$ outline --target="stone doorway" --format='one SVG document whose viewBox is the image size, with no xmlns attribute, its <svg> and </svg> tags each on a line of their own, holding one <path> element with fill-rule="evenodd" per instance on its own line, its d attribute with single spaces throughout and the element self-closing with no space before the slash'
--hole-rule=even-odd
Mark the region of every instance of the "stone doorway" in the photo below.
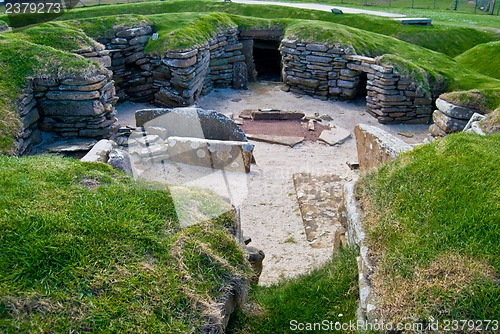
<svg viewBox="0 0 500 334">
<path fill-rule="evenodd" d="M 280 42 L 272 40 L 261 40 L 255 39 L 253 45 L 253 58 L 255 66 L 255 70 L 257 71 L 257 80 L 274 81 L 278 82 L 282 81 L 282 58 L 279 49 Z"/>
</svg>

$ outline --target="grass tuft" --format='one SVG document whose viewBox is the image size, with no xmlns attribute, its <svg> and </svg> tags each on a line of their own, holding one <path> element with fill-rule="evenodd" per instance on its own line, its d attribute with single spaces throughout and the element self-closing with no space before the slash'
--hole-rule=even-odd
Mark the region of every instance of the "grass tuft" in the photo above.
<svg viewBox="0 0 500 334">
<path fill-rule="evenodd" d="M 250 301 L 242 310 L 238 310 L 229 328 L 229 333 L 261 333 L 265 334 L 288 333 L 294 330 L 294 324 L 301 323 L 317 323 L 321 324 L 338 322 L 343 323 L 355 322 L 359 295 L 357 282 L 358 278 L 356 258 L 356 251 L 352 249 L 341 249 L 331 260 L 319 268 L 307 274 L 294 278 L 285 280 L 269 287 L 259 286 L 253 286 L 250 292 Z M 315 332 L 321 331 L 317 327 Z"/>
<path fill-rule="evenodd" d="M 50 156 L 41 156 L 20 158 L 0 156 L 0 229 L 0 264 L 3 269 L 0 273 L 0 332 L 129 332 L 131 328 L 139 332 L 199 332 L 207 322 L 206 312 L 215 308 L 230 287 L 244 295 L 243 287 L 251 272 L 246 257 L 226 228 L 235 218 L 230 212 L 211 221 L 184 229 L 180 228 L 173 200 L 168 190 L 162 185 L 137 182 L 103 164 L 94 164 Z M 198 196 L 218 200 L 212 195 L 200 190 Z M 209 301 L 206 305 L 198 301 Z"/>
</svg>

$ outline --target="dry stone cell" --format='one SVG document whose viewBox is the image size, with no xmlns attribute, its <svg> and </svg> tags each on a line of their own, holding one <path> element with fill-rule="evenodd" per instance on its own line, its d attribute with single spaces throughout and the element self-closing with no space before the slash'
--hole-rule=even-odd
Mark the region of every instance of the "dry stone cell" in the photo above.
<svg viewBox="0 0 500 334">
<path fill-rule="evenodd" d="M 28 86 L 17 100 L 16 107 L 17 112 L 22 122 L 22 127 L 16 139 L 17 144 L 14 154 L 29 154 L 33 147 L 42 141 L 41 131 L 52 132 L 65 137 L 88 137 L 101 138 L 108 137 L 113 131 L 116 120 L 114 106 L 116 101 L 114 85 L 109 71 L 103 68 L 86 77 L 48 78 L 33 78 L 28 80 Z"/>
<path fill-rule="evenodd" d="M 432 111 L 432 96 L 418 92 L 411 82 L 402 78 L 389 66 L 382 66 L 378 64 L 376 59 L 349 54 L 347 49 L 321 44 L 304 43 L 299 41 L 283 39 L 280 48 L 283 57 L 284 81 L 292 92 L 298 94 L 306 94 L 319 99 L 342 99 L 351 100 L 357 96 L 358 92 L 366 88 L 367 94 L 367 111 L 382 123 L 429 123 Z"/>
</svg>

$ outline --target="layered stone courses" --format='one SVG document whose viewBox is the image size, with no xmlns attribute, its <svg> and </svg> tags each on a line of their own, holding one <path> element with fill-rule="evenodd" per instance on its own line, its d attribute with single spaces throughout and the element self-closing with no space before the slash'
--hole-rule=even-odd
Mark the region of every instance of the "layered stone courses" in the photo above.
<svg viewBox="0 0 500 334">
<path fill-rule="evenodd" d="M 283 39 L 280 48 L 283 58 L 284 82 L 290 86 L 290 91 L 297 94 L 306 94 L 322 100 L 333 99 L 353 100 L 358 93 L 366 88 L 367 96 L 367 112 L 378 119 L 379 123 L 428 123 L 433 110 L 432 106 L 433 100 L 431 94 L 419 92 L 415 84 L 395 73 L 392 67 L 378 64 L 377 59 L 349 54 L 349 50 L 339 47 L 320 44 L 300 42 L 295 40 Z M 366 76 L 366 87 L 362 87 L 365 83 Z"/>
<path fill-rule="evenodd" d="M 41 131 L 52 132 L 64 137 L 83 137 L 102 138 L 109 137 L 113 131 L 116 120 L 116 113 L 114 106 L 117 101 L 111 72 L 104 69 L 85 78 L 73 77 L 61 79 L 51 78 L 34 78 L 27 80 L 28 87 L 24 89 L 16 104 L 16 109 L 22 121 L 22 126 L 16 138 L 17 144 L 14 154 L 29 154 L 33 146 L 41 142 Z"/>
<path fill-rule="evenodd" d="M 255 76 L 253 57 L 251 50 L 252 38 L 280 40 L 283 68 L 283 80 L 293 93 L 309 95 L 322 100 L 333 99 L 351 100 L 366 87 L 367 112 L 377 118 L 380 123 L 428 123 L 431 117 L 433 98 L 428 94 L 419 92 L 411 81 L 398 75 L 391 67 L 378 64 L 377 59 L 349 54 L 349 49 L 317 43 L 301 42 L 282 38 L 283 30 L 254 30 L 238 31 L 234 26 L 220 31 L 204 44 L 180 51 L 170 51 L 163 54 L 145 54 L 144 50 L 154 32 L 152 25 L 145 25 L 122 28 L 109 37 L 98 38 L 94 44 L 73 52 L 102 64 L 103 72 L 88 78 L 66 78 L 62 80 L 52 78 L 36 79 L 20 98 L 17 109 L 24 125 L 18 137 L 18 153 L 26 152 L 28 147 L 39 142 L 40 130 L 53 132 L 68 137 L 92 137 L 101 138 L 109 136 L 116 120 L 114 106 L 118 99 L 149 102 L 161 107 L 180 107 L 193 105 L 199 97 L 218 87 L 246 88 L 248 80 Z M 105 73 L 104 67 L 112 71 Z"/>
</svg>

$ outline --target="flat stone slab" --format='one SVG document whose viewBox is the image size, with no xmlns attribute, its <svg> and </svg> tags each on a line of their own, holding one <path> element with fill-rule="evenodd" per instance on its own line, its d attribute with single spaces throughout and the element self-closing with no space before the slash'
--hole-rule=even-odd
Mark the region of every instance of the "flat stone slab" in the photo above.
<svg viewBox="0 0 500 334">
<path fill-rule="evenodd" d="M 305 115 L 303 112 L 291 111 L 269 110 L 271 111 L 264 110 L 260 110 L 262 111 L 253 111 L 251 114 L 253 119 L 256 120 L 298 120 L 302 119 Z"/>
<path fill-rule="evenodd" d="M 404 25 L 431 25 L 432 21 L 432 19 L 428 18 L 394 18 L 393 20 L 397 21 Z"/>
<path fill-rule="evenodd" d="M 64 142 L 57 142 L 44 147 L 47 152 L 52 153 L 67 153 L 83 151 L 87 151 L 91 150 L 94 145 L 99 141 L 96 140 L 72 140 Z"/>
<path fill-rule="evenodd" d="M 305 230 L 306 238 L 312 248 L 333 248 L 333 251 L 337 251 L 341 244 L 345 244 L 345 230 L 342 225 L 339 210 L 343 200 L 343 181 L 339 176 L 331 174 L 317 176 L 307 173 L 299 173 L 293 175 L 293 179 L 297 198 L 299 205 Z"/>
<path fill-rule="evenodd" d="M 292 147 L 304 141 L 304 137 L 282 136 L 265 135 L 261 134 L 247 134 L 247 138 L 252 140 L 270 143 L 273 144 L 283 145 Z"/>
<path fill-rule="evenodd" d="M 436 99 L 436 107 L 443 113 L 450 117 L 457 119 L 465 120 L 469 120 L 472 116 L 477 110 L 472 109 L 465 107 L 459 106 L 448 102 L 440 98 Z"/>
<path fill-rule="evenodd" d="M 330 130 L 323 130 L 318 139 L 330 145 L 331 146 L 343 144 L 350 136 L 351 138 L 351 134 L 348 130 L 341 128 L 334 128 Z"/>
</svg>

